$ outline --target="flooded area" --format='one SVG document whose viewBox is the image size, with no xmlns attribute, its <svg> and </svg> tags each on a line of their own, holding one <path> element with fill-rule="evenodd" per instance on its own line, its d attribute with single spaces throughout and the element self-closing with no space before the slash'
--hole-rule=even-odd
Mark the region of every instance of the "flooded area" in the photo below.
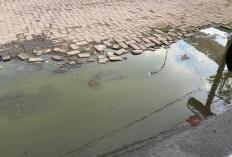
<svg viewBox="0 0 232 157">
<path fill-rule="evenodd" d="M 2 68 L 0 72 L 0 155 L 6 157 L 20 157 L 28 156 L 39 157 L 43 156 L 54 157 L 95 157 L 132 143 L 150 138 L 167 129 L 183 121 L 187 121 L 194 126 L 198 125 L 197 121 L 214 114 L 218 115 L 226 111 L 231 105 L 232 82 L 231 75 L 223 61 L 228 32 L 218 29 L 210 28 L 201 31 L 210 35 L 197 38 L 181 40 L 172 45 L 168 49 L 162 48 L 155 51 L 146 51 L 136 56 L 129 54 L 124 55 L 127 59 L 121 62 L 113 62 L 105 65 L 94 63 L 86 64 L 80 68 L 72 69 L 65 73 L 57 74 L 53 72 L 57 68 L 47 55 L 47 62 L 40 64 L 31 64 L 15 60 L 0 64 Z M 88 86 L 91 79 L 98 83 L 97 87 Z"/>
</svg>

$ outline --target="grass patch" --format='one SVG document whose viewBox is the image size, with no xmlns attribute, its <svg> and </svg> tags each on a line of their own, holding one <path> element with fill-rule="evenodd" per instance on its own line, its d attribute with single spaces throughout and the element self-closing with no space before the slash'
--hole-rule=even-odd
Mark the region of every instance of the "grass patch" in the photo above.
<svg viewBox="0 0 232 157">
<path fill-rule="evenodd" d="M 166 33 L 172 28 L 169 26 L 167 26 L 160 29 L 160 30 Z"/>
<path fill-rule="evenodd" d="M 232 22 L 230 22 L 229 25 L 232 25 Z"/>
</svg>

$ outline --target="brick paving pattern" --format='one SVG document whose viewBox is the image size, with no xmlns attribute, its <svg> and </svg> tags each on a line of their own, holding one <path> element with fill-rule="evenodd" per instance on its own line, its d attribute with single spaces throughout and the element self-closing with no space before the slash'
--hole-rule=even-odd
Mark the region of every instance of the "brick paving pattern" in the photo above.
<svg viewBox="0 0 232 157">
<path fill-rule="evenodd" d="M 72 42 L 74 47 L 87 44 L 91 42 L 99 43 L 106 39 L 110 41 L 113 40 L 120 42 L 122 46 L 125 46 L 124 41 L 131 42 L 130 45 L 136 40 L 140 40 L 143 34 L 149 32 L 152 27 L 161 27 L 169 25 L 177 27 L 185 25 L 188 26 L 198 26 L 212 23 L 227 23 L 232 21 L 232 2 L 229 0 L 0 0 L 0 45 L 1 45 L 15 41 L 31 41 L 35 35 L 41 35 L 55 43 L 63 40 Z"/>
</svg>

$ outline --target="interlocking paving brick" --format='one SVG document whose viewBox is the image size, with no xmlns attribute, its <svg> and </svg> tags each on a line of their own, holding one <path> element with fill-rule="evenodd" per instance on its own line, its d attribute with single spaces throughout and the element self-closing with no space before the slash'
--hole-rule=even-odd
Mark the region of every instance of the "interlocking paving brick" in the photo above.
<svg viewBox="0 0 232 157">
<path fill-rule="evenodd" d="M 169 25 L 173 28 L 179 28 L 184 33 L 189 33 L 189 26 L 197 26 L 206 25 L 212 23 L 228 23 L 232 21 L 232 4 L 226 0 L 196 0 L 192 1 L 180 0 L 145 0 L 135 0 L 131 1 L 121 0 L 93 0 L 89 1 L 83 0 L 70 1 L 64 0 L 2 0 L 0 4 L 0 44 L 6 44 L 16 40 L 21 42 L 30 41 L 37 35 L 41 35 L 50 40 L 55 44 L 59 45 L 61 41 L 66 41 L 69 43 L 74 43 L 78 46 L 88 45 L 93 42 L 98 43 L 112 38 L 117 43 L 134 40 L 138 43 L 141 42 L 140 39 L 149 44 L 149 42 L 143 40 L 143 34 L 149 34 L 152 28 L 156 28 L 154 31 L 160 35 L 164 33 L 157 29 L 165 27 Z M 31 51 L 34 47 L 30 44 L 24 44 L 25 51 Z M 178 33 L 177 34 L 170 30 L 169 34 L 173 37 L 180 38 L 182 35 Z M 74 48 L 75 50 L 79 48 Z"/>
</svg>

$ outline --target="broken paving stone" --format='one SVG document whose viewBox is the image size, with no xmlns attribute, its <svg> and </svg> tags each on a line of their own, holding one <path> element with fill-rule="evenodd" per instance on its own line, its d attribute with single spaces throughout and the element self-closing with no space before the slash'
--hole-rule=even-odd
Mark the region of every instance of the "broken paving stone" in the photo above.
<svg viewBox="0 0 232 157">
<path fill-rule="evenodd" d="M 106 58 L 102 58 L 104 59 L 99 59 L 99 61 L 98 62 L 102 64 L 106 64 L 108 61 L 108 59 Z"/>
<path fill-rule="evenodd" d="M 115 55 L 114 54 L 113 52 L 108 52 L 106 53 L 107 57 L 111 57 Z"/>
<path fill-rule="evenodd" d="M 59 61 L 63 61 L 65 59 L 61 56 L 56 55 L 51 58 L 54 60 Z"/>
<path fill-rule="evenodd" d="M 106 57 L 104 55 L 100 55 L 96 58 L 98 58 L 98 60 L 103 59 Z"/>
<path fill-rule="evenodd" d="M 166 37 L 168 41 L 173 41 L 173 39 L 169 36 Z"/>
<path fill-rule="evenodd" d="M 58 48 L 54 48 L 53 51 L 58 52 L 65 53 L 67 51 L 64 49 Z"/>
<path fill-rule="evenodd" d="M 133 50 L 131 53 L 134 55 L 138 55 L 142 53 L 144 51 L 142 50 Z"/>
<path fill-rule="evenodd" d="M 18 55 L 19 58 L 24 61 L 28 59 L 29 57 L 29 55 L 25 53 L 22 53 Z"/>
<path fill-rule="evenodd" d="M 147 47 L 143 45 L 139 45 L 139 46 L 142 50 L 146 50 L 147 48 Z"/>
<path fill-rule="evenodd" d="M 11 57 L 8 55 L 2 55 L 1 57 L 3 62 L 6 62 L 11 60 Z"/>
<path fill-rule="evenodd" d="M 76 50 L 80 48 L 75 44 L 71 44 L 70 47 L 74 50 Z"/>
<path fill-rule="evenodd" d="M 43 62 L 44 60 L 44 58 L 29 58 L 29 62 Z"/>
<path fill-rule="evenodd" d="M 113 49 L 117 50 L 121 47 L 119 45 L 115 44 L 114 46 L 113 44 Z"/>
<path fill-rule="evenodd" d="M 33 53 L 38 56 L 43 54 L 45 52 L 43 50 L 33 49 Z"/>
<path fill-rule="evenodd" d="M 99 45 L 97 45 L 93 47 L 99 52 L 102 52 L 103 50 L 103 48 Z"/>
<path fill-rule="evenodd" d="M 74 43 L 78 46 L 85 45 L 89 44 L 88 43 L 87 41 L 82 41 Z"/>
<path fill-rule="evenodd" d="M 169 45 L 169 42 L 165 40 L 160 41 L 165 45 Z"/>
<path fill-rule="evenodd" d="M 78 59 L 77 56 L 72 56 L 68 58 L 70 59 L 68 60 L 75 61 Z"/>
<path fill-rule="evenodd" d="M 50 53 L 52 50 L 50 48 L 46 48 L 45 50 L 44 48 L 44 53 Z"/>
<path fill-rule="evenodd" d="M 75 51 L 71 51 L 66 53 L 69 57 L 70 56 L 76 55 L 80 53 L 80 51 L 76 50 Z"/>
<path fill-rule="evenodd" d="M 111 61 L 121 61 L 122 59 L 122 57 L 118 56 L 110 56 L 109 59 Z"/>
<path fill-rule="evenodd" d="M 112 44 L 108 41 L 103 41 L 103 45 L 104 44 L 109 48 L 113 47 L 112 46 Z"/>
<path fill-rule="evenodd" d="M 114 53 L 114 54 L 119 56 L 125 53 L 127 51 L 125 49 L 121 49 L 115 52 Z"/>
<path fill-rule="evenodd" d="M 193 37 L 195 35 L 192 33 L 191 33 L 184 35 L 186 38 Z"/>
<path fill-rule="evenodd" d="M 148 43 L 146 44 L 145 45 L 146 48 L 154 47 L 156 45 L 153 43 Z"/>
<path fill-rule="evenodd" d="M 140 38 L 146 43 L 151 43 L 151 41 L 149 39 L 145 38 Z"/>
<path fill-rule="evenodd" d="M 86 58 L 90 57 L 90 53 L 82 53 L 77 55 L 79 56 L 77 57 L 82 58 Z"/>
<path fill-rule="evenodd" d="M 154 43 L 159 46 L 163 45 L 162 44 L 160 41 L 153 37 L 149 37 L 150 40 Z"/>
<path fill-rule="evenodd" d="M 101 86 L 101 85 L 98 81 L 91 79 L 88 83 L 89 86 L 94 87 Z"/>
<path fill-rule="evenodd" d="M 137 42 L 134 40 L 130 40 L 125 42 L 127 45 L 134 44 Z"/>
<path fill-rule="evenodd" d="M 137 50 L 141 49 L 135 44 L 130 44 L 130 48 L 131 47 L 136 50 Z"/>
<path fill-rule="evenodd" d="M 130 48 L 123 42 L 120 42 L 119 44 L 122 48 L 126 49 Z"/>
</svg>

